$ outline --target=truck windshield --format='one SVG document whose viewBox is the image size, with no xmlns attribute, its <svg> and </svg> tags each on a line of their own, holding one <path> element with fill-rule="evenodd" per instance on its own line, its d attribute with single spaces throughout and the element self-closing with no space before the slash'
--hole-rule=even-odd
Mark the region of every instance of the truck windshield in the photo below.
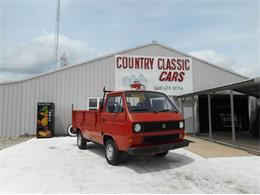
<svg viewBox="0 0 260 195">
<path fill-rule="evenodd" d="M 177 108 L 174 105 L 169 99 L 167 96 L 161 93 L 153 92 L 136 91 L 132 92 L 126 92 L 126 99 L 128 108 L 130 112 L 178 112 Z"/>
</svg>

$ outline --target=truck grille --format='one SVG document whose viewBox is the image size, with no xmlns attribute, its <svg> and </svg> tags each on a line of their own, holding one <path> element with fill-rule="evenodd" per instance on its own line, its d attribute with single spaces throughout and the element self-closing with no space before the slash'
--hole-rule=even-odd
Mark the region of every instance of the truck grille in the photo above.
<svg viewBox="0 0 260 195">
<path fill-rule="evenodd" d="M 169 142 L 175 141 L 179 139 L 179 134 L 171 134 L 169 135 L 152 136 L 145 136 L 143 139 L 143 143 L 152 144 L 156 143 Z"/>
<path fill-rule="evenodd" d="M 157 131 L 172 130 L 179 129 L 179 122 L 181 121 L 162 121 L 160 122 L 146 122 L 142 123 L 142 131 L 145 132 L 153 132 Z"/>
</svg>

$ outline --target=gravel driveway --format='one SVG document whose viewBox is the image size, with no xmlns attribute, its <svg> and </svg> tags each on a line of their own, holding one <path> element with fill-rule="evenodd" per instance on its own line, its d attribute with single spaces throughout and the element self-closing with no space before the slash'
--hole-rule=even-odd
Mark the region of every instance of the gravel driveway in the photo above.
<svg viewBox="0 0 260 195">
<path fill-rule="evenodd" d="M 0 138 L 0 150 L 2 150 L 3 149 L 17 144 L 28 140 L 34 137 L 32 136 L 22 136 L 24 137 L 20 136 L 22 137 L 16 137 L 4 138 Z"/>
<path fill-rule="evenodd" d="M 260 156 L 241 157 L 213 158 L 205 159 L 195 154 L 184 149 L 180 149 L 170 152 L 163 160 L 152 156 L 130 158 L 122 164 L 118 166 L 111 166 L 106 163 L 103 153 L 103 147 L 91 144 L 88 150 L 79 150 L 75 144 L 77 139 L 69 137 L 58 137 L 60 138 L 42 139 L 33 139 L 5 149 L 0 150 L 0 193 L 7 193 L 11 192 L 20 193 L 124 193 L 260 193 Z"/>
</svg>

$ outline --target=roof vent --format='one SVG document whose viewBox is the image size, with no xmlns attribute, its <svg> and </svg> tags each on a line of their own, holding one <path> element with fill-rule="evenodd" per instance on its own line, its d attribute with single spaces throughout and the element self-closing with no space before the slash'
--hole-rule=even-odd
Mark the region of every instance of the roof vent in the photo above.
<svg viewBox="0 0 260 195">
<path fill-rule="evenodd" d="M 67 60 L 67 56 L 66 58 L 65 52 L 61 57 L 60 59 L 61 67 L 63 67 L 68 65 Z"/>
</svg>

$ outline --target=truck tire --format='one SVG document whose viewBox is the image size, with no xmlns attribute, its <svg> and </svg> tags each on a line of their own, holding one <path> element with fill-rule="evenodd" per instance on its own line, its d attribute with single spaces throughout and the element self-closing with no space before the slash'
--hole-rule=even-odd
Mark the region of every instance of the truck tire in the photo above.
<svg viewBox="0 0 260 195">
<path fill-rule="evenodd" d="M 110 139 L 105 142 L 105 156 L 108 164 L 109 163 L 111 165 L 117 165 L 119 163 L 120 159 L 121 156 L 120 151 L 117 150 L 115 143 L 112 139 Z"/>
<path fill-rule="evenodd" d="M 82 150 L 82 149 L 86 149 L 87 145 L 87 143 L 86 139 L 82 136 L 81 132 L 78 132 L 77 137 L 77 144 L 78 148 Z"/>
<path fill-rule="evenodd" d="M 155 156 L 158 157 L 165 157 L 168 153 L 168 151 L 164 151 L 166 152 L 156 153 Z"/>
</svg>

